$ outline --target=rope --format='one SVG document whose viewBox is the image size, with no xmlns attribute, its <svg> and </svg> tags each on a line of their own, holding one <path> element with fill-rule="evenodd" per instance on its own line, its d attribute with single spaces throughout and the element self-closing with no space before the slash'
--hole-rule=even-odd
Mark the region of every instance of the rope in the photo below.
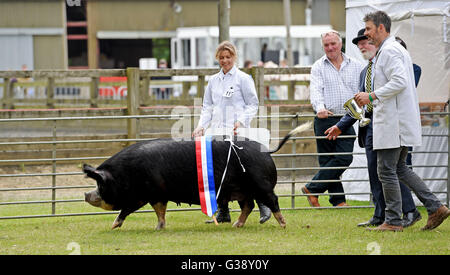
<svg viewBox="0 0 450 275">
<path fill-rule="evenodd" d="M 225 139 L 225 141 L 229 141 L 230 143 L 230 145 L 228 153 L 226 165 L 224 170 L 219 188 L 217 192 L 216 199 L 217 200 L 219 196 L 221 189 L 227 170 L 231 154 L 231 150 L 232 148 L 235 153 L 241 166 L 244 173 L 246 172 L 244 167 L 241 162 L 240 158 L 235 148 L 236 148 L 242 151 L 243 147 L 240 147 L 234 144 L 232 140 L 232 137 L 228 138 L 230 139 Z"/>
</svg>

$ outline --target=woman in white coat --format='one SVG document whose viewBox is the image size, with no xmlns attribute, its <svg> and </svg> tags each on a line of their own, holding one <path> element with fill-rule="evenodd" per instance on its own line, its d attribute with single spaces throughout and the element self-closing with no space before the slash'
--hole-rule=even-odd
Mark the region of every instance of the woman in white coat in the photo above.
<svg viewBox="0 0 450 275">
<path fill-rule="evenodd" d="M 237 57 L 237 52 L 235 47 L 230 41 L 224 41 L 217 47 L 215 56 L 221 69 L 218 73 L 214 75 L 209 79 L 203 100 L 203 106 L 199 122 L 197 128 L 193 131 L 192 136 L 196 137 L 204 135 L 206 128 L 224 128 L 233 129 L 234 135 L 238 127 L 249 127 L 251 121 L 256 114 L 258 110 L 259 101 L 257 95 L 254 82 L 251 76 L 239 70 L 235 65 Z M 227 205 L 218 206 L 217 222 L 229 222 L 231 221 Z M 271 215 L 270 209 L 261 203 L 258 203 L 260 211 L 260 223 L 267 221 Z"/>
<path fill-rule="evenodd" d="M 259 103 L 254 82 L 251 76 L 239 70 L 235 65 L 237 54 L 234 46 L 231 42 L 225 41 L 216 48 L 216 59 L 218 60 L 221 70 L 209 79 L 203 100 L 203 106 L 198 127 L 193 131 L 193 136 L 199 136 L 203 135 L 206 128 L 232 128 L 236 133 L 236 129 L 240 127 L 249 127 L 251 121 L 257 112 Z"/>
</svg>

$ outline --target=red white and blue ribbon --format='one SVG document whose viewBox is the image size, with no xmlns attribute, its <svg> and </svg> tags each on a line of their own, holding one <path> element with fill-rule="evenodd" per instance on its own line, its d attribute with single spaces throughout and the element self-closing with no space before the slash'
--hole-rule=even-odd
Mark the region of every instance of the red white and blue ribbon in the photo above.
<svg viewBox="0 0 450 275">
<path fill-rule="evenodd" d="M 203 136 L 195 139 L 195 147 L 197 168 L 198 182 L 200 201 L 202 212 L 208 216 L 212 217 L 217 210 L 217 205 L 215 188 L 214 175 L 213 163 L 212 148 L 212 140 L 211 136 Z"/>
</svg>

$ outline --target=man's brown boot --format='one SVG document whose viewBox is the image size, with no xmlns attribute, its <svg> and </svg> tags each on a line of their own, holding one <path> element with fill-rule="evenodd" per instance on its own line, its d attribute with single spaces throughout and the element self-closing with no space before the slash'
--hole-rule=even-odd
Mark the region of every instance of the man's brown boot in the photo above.
<svg viewBox="0 0 450 275">
<path fill-rule="evenodd" d="M 318 201 L 318 197 L 311 195 L 310 195 L 306 197 L 311 207 L 320 207 L 320 205 Z M 302 187 L 301 190 L 303 194 L 312 194 L 309 191 L 306 187 Z"/>
<path fill-rule="evenodd" d="M 450 216 L 450 211 L 446 206 L 442 205 L 442 206 L 435 211 L 435 212 L 428 216 L 428 219 L 427 224 L 420 230 L 431 230 L 439 226 L 446 218 Z"/>
<path fill-rule="evenodd" d="M 366 230 L 372 231 L 376 231 L 380 232 L 389 231 L 399 232 L 403 231 L 403 227 L 402 226 L 398 226 L 387 224 L 385 221 L 384 223 L 377 227 L 373 228 L 366 228 Z"/>
</svg>

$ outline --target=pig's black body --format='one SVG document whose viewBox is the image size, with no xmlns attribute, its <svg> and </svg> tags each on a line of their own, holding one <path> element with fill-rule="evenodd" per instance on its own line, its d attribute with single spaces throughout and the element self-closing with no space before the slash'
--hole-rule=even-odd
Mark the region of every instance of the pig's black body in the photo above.
<svg viewBox="0 0 450 275">
<path fill-rule="evenodd" d="M 96 170 L 104 173 L 106 182 L 99 182 L 99 193 L 104 201 L 114 206 L 114 210 L 133 207 L 138 202 L 148 202 L 153 205 L 158 202 L 172 201 L 177 203 L 200 204 L 198 190 L 195 145 L 195 141 L 175 141 L 171 139 L 160 139 L 150 141 L 140 142 L 130 146 L 116 154 L 99 166 Z M 257 199 L 263 201 L 268 206 L 272 204 L 275 212 L 279 210 L 278 205 L 271 201 L 275 198 L 273 192 L 276 182 L 277 176 L 275 164 L 268 152 L 261 152 L 261 144 L 253 141 L 235 141 L 236 145 L 243 148 L 242 150 L 236 149 L 245 172 L 243 170 L 234 151 L 232 151 L 226 174 L 218 201 L 245 200 Z M 213 140 L 212 144 L 215 182 L 217 191 L 219 187 L 226 164 L 230 143 L 222 140 Z M 88 176 L 92 175 L 87 171 Z"/>
<path fill-rule="evenodd" d="M 165 224 L 165 214 L 167 202 L 172 201 L 176 203 L 200 204 L 198 188 L 195 146 L 195 141 L 175 141 L 171 139 L 159 139 L 150 141 L 139 142 L 124 149 L 107 160 L 95 169 L 91 166 L 85 164 L 83 170 L 88 176 L 96 180 L 98 187 L 94 195 L 96 199 L 92 199 L 90 194 L 86 194 L 86 200 L 93 205 L 109 210 L 122 210 L 114 223 L 113 228 L 121 226 L 126 216 L 148 203 L 152 205 L 158 217 L 159 222 L 157 228 L 163 228 Z M 234 225 L 238 227 L 242 227 L 254 207 L 254 200 L 261 202 L 270 208 L 280 225 L 284 228 L 285 222 L 279 208 L 278 199 L 274 192 L 277 179 L 277 174 L 275 165 L 270 154 L 279 150 L 295 131 L 294 129 L 281 141 L 277 149 L 269 152 L 259 143 L 247 139 L 243 140 L 233 140 L 234 144 L 242 149 L 235 148 L 240 160 L 240 163 L 233 149 L 219 196 L 217 200 L 219 205 L 227 205 L 228 201 L 237 200 L 242 210 L 239 219 Z M 214 176 L 217 194 L 220 185 L 227 161 L 230 145 L 230 141 L 224 141 L 223 137 L 218 137 L 212 141 Z M 245 168 L 245 173 L 241 165 Z"/>
</svg>

